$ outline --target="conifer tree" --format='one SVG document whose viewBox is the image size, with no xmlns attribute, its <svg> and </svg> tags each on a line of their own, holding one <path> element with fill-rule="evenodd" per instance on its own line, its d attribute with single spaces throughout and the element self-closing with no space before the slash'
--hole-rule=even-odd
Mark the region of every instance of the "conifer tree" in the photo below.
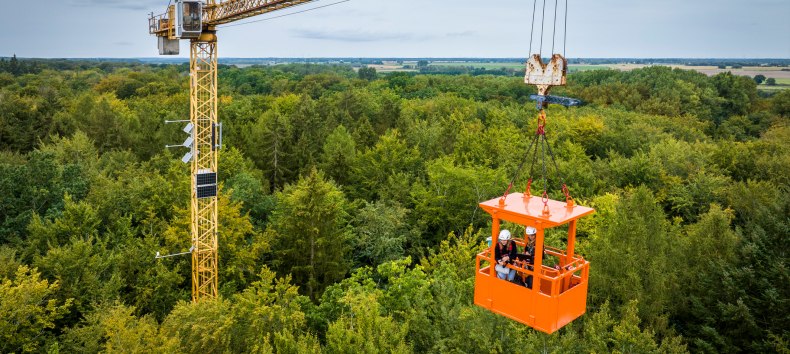
<svg viewBox="0 0 790 354">
<path fill-rule="evenodd" d="M 349 249 L 350 234 L 347 225 L 346 201 L 343 194 L 334 183 L 326 180 L 323 174 L 314 168 L 307 176 L 302 178 L 295 184 L 288 185 L 277 196 L 278 204 L 273 214 L 272 226 L 268 233 L 273 237 L 274 265 L 280 274 L 292 274 L 295 284 L 299 285 L 303 293 L 315 301 L 327 286 L 344 278 L 349 268 L 349 264 L 346 255 Z"/>
</svg>

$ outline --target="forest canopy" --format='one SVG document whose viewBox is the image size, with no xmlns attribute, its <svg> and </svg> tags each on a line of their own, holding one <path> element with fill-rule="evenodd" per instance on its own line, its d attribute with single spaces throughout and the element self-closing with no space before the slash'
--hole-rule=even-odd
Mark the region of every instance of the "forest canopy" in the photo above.
<svg viewBox="0 0 790 354">
<path fill-rule="evenodd" d="M 536 110 L 527 97 L 535 91 L 514 77 L 358 73 L 348 66 L 298 64 L 242 68 L 222 66 L 219 72 L 219 117 L 225 127 L 224 148 L 220 153 L 219 241 L 220 299 L 191 304 L 189 257 L 155 260 L 153 256 L 189 250 L 189 168 L 163 146 L 183 141 L 182 131 L 162 121 L 189 117 L 187 66 L 45 62 L 26 67 L 23 61 L 0 69 L 0 352 L 531 352 L 705 352 L 788 352 L 790 340 L 786 319 L 790 313 L 790 273 L 786 248 L 790 226 L 790 89 L 761 98 L 752 79 L 725 73 L 710 77 L 691 71 L 656 66 L 625 72 L 611 70 L 574 73 L 556 94 L 580 98 L 588 104 L 575 108 L 549 107 L 547 135 L 572 194 L 580 204 L 596 208 L 598 213 L 580 221 L 577 251 L 591 262 L 587 313 L 557 333 L 546 335 L 472 305 L 475 254 L 483 249 L 492 224 L 477 204 L 502 194 L 524 154 L 536 124 Z M 314 265 L 305 266 L 304 249 L 316 251 Z M 549 236 L 548 242 L 562 247 L 564 239 Z M 554 199 L 562 197 L 559 187 L 549 190 Z"/>
</svg>

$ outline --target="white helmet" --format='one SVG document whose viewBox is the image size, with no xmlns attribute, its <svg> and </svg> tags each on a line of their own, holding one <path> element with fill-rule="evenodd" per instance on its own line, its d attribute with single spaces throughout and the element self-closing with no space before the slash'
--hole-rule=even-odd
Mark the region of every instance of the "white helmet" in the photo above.
<svg viewBox="0 0 790 354">
<path fill-rule="evenodd" d="M 499 237 L 497 238 L 501 241 L 504 241 L 512 239 L 511 238 L 511 233 L 507 230 L 503 230 L 499 233 Z"/>
<path fill-rule="evenodd" d="M 531 226 L 527 226 L 525 229 L 525 233 L 528 235 L 536 235 L 537 231 L 536 228 L 535 228 Z"/>
</svg>

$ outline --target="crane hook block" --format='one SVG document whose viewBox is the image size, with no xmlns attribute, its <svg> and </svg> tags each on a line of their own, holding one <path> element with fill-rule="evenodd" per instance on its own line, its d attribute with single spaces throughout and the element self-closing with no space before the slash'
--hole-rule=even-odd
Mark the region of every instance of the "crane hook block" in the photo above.
<svg viewBox="0 0 790 354">
<path fill-rule="evenodd" d="M 554 54 L 548 64 L 544 64 L 539 54 L 533 54 L 526 63 L 525 83 L 529 84 L 536 85 L 538 89 L 538 95 L 544 96 L 548 94 L 549 89 L 553 86 L 562 86 L 566 84 L 566 75 L 567 61 L 561 54 Z"/>
</svg>

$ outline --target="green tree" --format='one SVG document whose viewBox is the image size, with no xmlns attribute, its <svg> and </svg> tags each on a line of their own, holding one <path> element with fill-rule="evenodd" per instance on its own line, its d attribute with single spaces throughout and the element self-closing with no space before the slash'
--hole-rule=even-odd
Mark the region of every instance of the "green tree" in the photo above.
<svg viewBox="0 0 790 354">
<path fill-rule="evenodd" d="M 375 68 L 366 66 L 361 68 L 360 68 L 358 72 L 358 77 L 363 80 L 372 81 L 376 79 L 377 77 L 377 73 Z"/>
<path fill-rule="evenodd" d="M 85 321 L 78 326 L 68 329 L 62 337 L 60 343 L 65 351 L 76 352 L 140 353 L 162 351 L 176 351 L 176 340 L 172 337 L 163 336 L 159 334 L 159 324 L 150 316 L 144 316 L 140 318 L 134 316 L 135 309 L 118 303 L 111 305 L 104 305 L 99 307 L 94 311 L 86 315 Z"/>
<path fill-rule="evenodd" d="M 53 122 L 53 116 L 60 107 L 51 101 L 57 102 L 57 97 L 41 97 L 41 93 L 26 93 L 20 94 L 6 90 L 0 93 L 0 149 L 25 152 L 32 150 L 42 140 L 46 140 L 49 134 L 56 132 Z M 42 92 L 46 92 L 42 87 Z"/>
<path fill-rule="evenodd" d="M 790 90 L 783 90 L 773 96 L 771 100 L 772 102 L 772 111 L 776 114 L 782 117 L 790 117 Z"/>
<path fill-rule="evenodd" d="M 84 314 L 91 311 L 97 304 L 115 300 L 119 297 L 121 289 L 125 286 L 122 275 L 118 272 L 116 267 L 122 260 L 118 251 L 108 250 L 106 240 L 93 236 L 78 236 L 74 235 L 68 244 L 50 249 L 42 256 L 37 258 L 34 264 L 41 269 L 42 273 L 48 277 L 57 280 L 60 285 L 60 290 L 57 295 L 64 301 L 70 298 L 75 300 L 68 319 L 72 321 Z"/>
<path fill-rule="evenodd" d="M 769 78 L 764 82 L 769 86 L 775 86 L 777 83 L 775 78 Z"/>
<path fill-rule="evenodd" d="M 36 214 L 34 214 L 28 227 L 29 237 L 29 248 L 26 253 L 31 256 L 46 253 L 49 249 L 54 248 L 68 244 L 72 237 L 87 238 L 98 236 L 101 220 L 98 216 L 96 210 L 92 206 L 85 202 L 74 202 L 68 194 L 65 197 L 65 207 L 61 215 L 53 220 L 43 219 Z"/>
<path fill-rule="evenodd" d="M 721 201 L 724 188 L 731 182 L 726 177 L 705 173 L 704 170 L 691 176 L 686 183 L 676 183 L 670 189 L 667 198 L 671 209 L 675 215 L 682 217 L 684 221 L 692 222 L 696 220 L 699 216 L 704 214 L 712 203 Z"/>
<path fill-rule="evenodd" d="M 428 176 L 427 184 L 415 183 L 412 188 L 411 195 L 414 205 L 414 216 L 417 224 L 424 236 L 413 241 L 412 246 L 433 247 L 450 232 L 460 235 L 470 225 L 477 227 L 483 226 L 489 218 L 487 214 L 479 208 L 478 204 L 504 192 L 507 185 L 506 178 L 501 170 L 496 170 L 480 167 L 467 167 L 457 166 L 450 158 L 442 158 L 430 162 L 427 168 Z"/>
<path fill-rule="evenodd" d="M 220 162 L 220 180 L 224 182 L 225 191 L 229 192 L 231 202 L 237 203 L 241 203 L 242 208 L 242 212 L 249 213 L 250 221 L 258 227 L 262 227 L 267 220 L 274 206 L 274 199 L 268 190 L 269 184 L 263 176 L 263 172 L 255 167 L 252 161 L 244 157 L 240 150 L 234 148 L 230 148 L 222 154 Z"/>
<path fill-rule="evenodd" d="M 0 279 L 0 340 L 0 351 L 7 352 L 37 352 L 42 350 L 44 345 L 54 336 L 55 323 L 68 312 L 72 299 L 61 301 L 54 298 L 59 286 L 58 282 L 50 283 L 46 280 L 40 278 L 39 272 L 26 266 L 19 266 L 14 277 Z"/>
<path fill-rule="evenodd" d="M 350 169 L 355 163 L 357 156 L 356 145 L 352 136 L 343 125 L 339 125 L 327 138 L 323 146 L 323 150 L 319 165 L 324 172 L 337 183 L 342 186 L 347 185 L 351 180 L 351 176 Z"/>
<path fill-rule="evenodd" d="M 678 231 L 668 223 L 662 210 L 650 190 L 645 187 L 639 187 L 624 194 L 615 206 L 615 212 L 609 217 L 594 231 L 589 248 L 589 258 L 591 263 L 596 265 L 598 270 L 590 274 L 591 303 L 601 303 L 608 299 L 619 308 L 632 300 L 638 300 L 640 317 L 652 321 L 659 321 L 671 302 L 672 296 L 676 294 L 678 278 L 677 267 L 674 261 L 678 259 L 678 248 L 673 246 L 681 239 Z"/>
<path fill-rule="evenodd" d="M 765 75 L 759 74 L 755 76 L 754 77 L 754 81 L 759 85 L 763 83 L 766 79 Z"/>
<path fill-rule="evenodd" d="M 297 287 L 290 283 L 290 277 L 275 279 L 275 273 L 265 268 L 259 273 L 260 279 L 242 292 L 233 296 L 233 317 L 241 320 L 236 323 L 233 333 L 233 344 L 235 352 L 262 352 L 267 344 L 271 342 L 274 352 L 292 352 L 296 349 L 313 352 L 319 345 L 318 340 L 307 331 L 307 322 L 301 307 L 310 300 L 299 295 Z M 302 342 L 298 346 L 296 342 Z"/>
<path fill-rule="evenodd" d="M 69 112 L 71 122 L 80 130 L 86 133 L 95 144 L 101 153 L 118 148 L 124 149 L 133 147 L 133 130 L 139 123 L 136 117 L 126 103 L 109 94 L 98 96 L 94 94 L 85 94 L 73 103 Z"/>
<path fill-rule="evenodd" d="M 713 85 L 715 86 L 719 96 L 722 100 L 720 106 L 721 110 L 719 116 L 713 121 L 718 124 L 727 118 L 734 115 L 743 115 L 749 113 L 753 105 L 757 100 L 756 83 L 747 77 L 736 76 L 729 72 L 715 75 L 712 79 Z"/>
<path fill-rule="evenodd" d="M 415 176 L 419 171 L 420 163 L 420 155 L 416 148 L 408 146 L 406 142 L 402 140 L 397 130 L 393 130 L 380 137 L 375 146 L 358 156 L 357 163 L 353 169 L 355 173 L 354 183 L 357 187 L 352 196 L 368 200 L 373 200 L 382 198 L 401 202 L 405 202 L 409 187 Z"/>
<path fill-rule="evenodd" d="M 332 353 L 410 353 L 409 348 L 406 343 L 406 332 L 404 328 L 387 317 L 381 316 L 378 299 L 374 293 L 356 294 L 352 292 L 345 295 L 342 300 L 349 308 L 350 312 L 342 316 L 336 321 L 330 325 L 327 334 L 327 352 Z"/>
<path fill-rule="evenodd" d="M 294 141 L 292 136 L 293 132 L 293 123 L 290 115 L 295 111 L 299 96 L 290 95 L 279 98 L 275 103 L 273 108 L 262 115 L 253 127 L 251 132 L 252 140 L 255 148 L 246 152 L 264 172 L 271 185 L 269 189 L 273 191 L 282 187 L 294 171 L 293 162 L 289 162 L 290 157 L 293 153 Z"/>
<path fill-rule="evenodd" d="M 272 249 L 274 256 L 272 263 L 280 274 L 291 274 L 296 284 L 302 286 L 302 291 L 314 301 L 318 299 L 325 288 L 331 284 L 345 277 L 350 265 L 348 257 L 350 232 L 347 226 L 348 218 L 345 197 L 335 184 L 326 180 L 323 174 L 314 169 L 307 176 L 300 178 L 297 183 L 286 185 L 282 192 L 277 192 L 277 205 L 273 213 L 272 222 L 269 232 L 272 238 Z"/>
<path fill-rule="evenodd" d="M 358 264 L 376 266 L 382 263 L 403 258 L 407 239 L 418 237 L 409 227 L 407 216 L 408 209 L 382 201 L 367 203 L 356 214 L 353 221 L 356 236 L 352 242 L 354 246 L 354 257 Z"/>
<path fill-rule="evenodd" d="M 233 347 L 233 339 L 232 332 L 237 320 L 233 317 L 230 300 L 221 297 L 216 299 L 203 301 L 197 303 L 187 302 L 179 302 L 161 325 L 161 335 L 167 338 L 174 338 L 177 342 L 177 346 L 180 352 L 189 353 L 220 353 L 231 352 Z M 267 343 L 260 343 L 262 347 Z"/>
<path fill-rule="evenodd" d="M 671 309 L 675 318 L 683 324 L 683 334 L 688 338 L 693 338 L 690 345 L 694 351 L 705 352 L 716 352 L 728 349 L 718 346 L 729 341 L 717 328 L 716 323 L 722 313 L 712 309 L 722 289 L 722 285 L 730 282 L 729 273 L 737 267 L 737 260 L 739 237 L 730 227 L 734 215 L 732 210 L 725 210 L 714 204 L 708 212 L 701 216 L 698 222 L 686 227 L 684 240 L 677 245 L 683 254 L 681 258 L 680 299 L 679 303 Z"/>
<path fill-rule="evenodd" d="M 21 73 L 22 68 L 20 63 L 15 54 L 15 52 L 9 62 L 7 71 L 8 70 L 12 75 L 20 75 Z"/>
<path fill-rule="evenodd" d="M 580 338 L 585 352 L 599 353 L 688 353 L 687 349 L 681 337 L 671 334 L 667 335 L 662 338 L 649 329 L 641 329 L 637 301 L 633 300 L 621 307 L 622 313 L 619 321 L 613 316 L 611 307 L 608 302 L 603 303 L 596 311 L 585 316 L 584 321 L 583 334 Z"/>
<path fill-rule="evenodd" d="M 790 298 L 790 289 L 784 285 L 790 277 L 787 257 L 783 252 L 783 241 L 790 232 L 786 217 L 790 204 L 786 187 L 778 187 L 769 182 L 748 181 L 735 184 L 727 191 L 727 201 L 735 212 L 734 224 L 742 226 L 736 229 L 742 235 L 736 247 L 737 266 L 726 266 L 719 271 L 721 281 L 715 282 L 715 296 L 706 296 L 700 312 L 710 311 L 718 315 L 704 318 L 714 323 L 703 328 L 707 333 L 697 338 L 711 347 L 699 346 L 717 352 L 736 350 L 741 348 L 757 352 L 771 351 L 777 345 L 772 338 L 785 332 L 783 319 L 790 303 L 781 299 Z M 711 335 L 711 326 L 717 333 Z"/>
</svg>

